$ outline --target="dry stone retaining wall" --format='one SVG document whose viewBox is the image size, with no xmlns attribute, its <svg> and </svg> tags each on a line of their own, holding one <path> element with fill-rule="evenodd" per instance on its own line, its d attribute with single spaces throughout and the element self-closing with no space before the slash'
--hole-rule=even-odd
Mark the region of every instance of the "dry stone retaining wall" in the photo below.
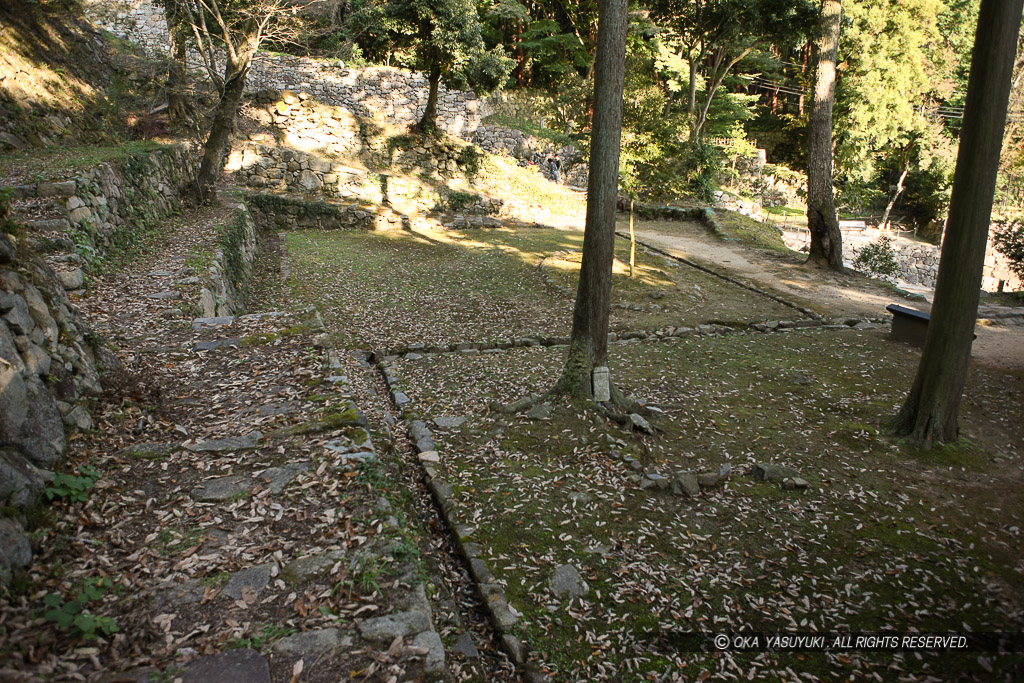
<svg viewBox="0 0 1024 683">
<path fill-rule="evenodd" d="M 133 155 L 119 161 L 102 163 L 72 178 L 12 187 L 13 197 L 27 207 L 31 207 L 33 217 L 25 222 L 30 230 L 29 242 L 40 250 L 76 249 L 88 256 L 98 258 L 125 236 L 139 229 L 140 225 L 166 216 L 179 210 L 181 192 L 192 179 L 195 167 L 194 157 L 185 146 L 172 146 Z"/>
<path fill-rule="evenodd" d="M 254 92 L 268 89 L 283 90 L 302 90 L 312 93 L 320 102 L 347 107 L 354 112 L 369 118 L 380 117 L 383 121 L 395 125 L 408 125 L 416 122 L 425 108 L 428 97 L 428 82 L 422 75 L 390 67 L 347 68 L 335 60 L 309 58 L 259 53 L 254 61 L 247 80 L 247 91 Z M 148 0 L 85 0 L 86 13 L 95 24 L 119 36 L 137 43 L 154 55 L 166 56 L 168 49 L 168 32 L 162 9 Z M 438 126 L 451 135 L 465 138 L 480 125 L 481 102 L 472 91 L 450 90 L 442 86 L 439 91 L 438 112 Z"/>
<path fill-rule="evenodd" d="M 5 511 L 0 517 L 0 586 L 10 582 L 13 572 L 28 565 L 33 555 L 23 527 L 25 510 L 38 504 L 66 447 L 66 428 L 88 428 L 93 425 L 85 400 L 102 392 L 100 369 L 119 367 L 117 357 L 97 342 L 79 311 L 70 300 L 58 275 L 22 241 L 0 232 L 0 507 Z"/>
</svg>

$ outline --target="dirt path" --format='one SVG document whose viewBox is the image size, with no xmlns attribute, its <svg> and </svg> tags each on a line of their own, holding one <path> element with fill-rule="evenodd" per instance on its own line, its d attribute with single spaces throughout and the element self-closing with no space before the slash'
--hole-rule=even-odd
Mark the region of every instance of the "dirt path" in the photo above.
<svg viewBox="0 0 1024 683">
<path fill-rule="evenodd" d="M 893 289 L 855 273 L 840 275 L 805 267 L 801 257 L 752 249 L 737 243 L 724 241 L 708 234 L 703 227 L 695 223 L 667 221 L 643 221 L 636 225 L 637 239 L 641 242 L 744 281 L 831 318 L 847 316 L 878 318 L 886 317 L 885 306 L 896 303 L 930 312 L 931 303 L 901 296 Z M 975 363 L 988 367 L 1024 372 L 1024 319 L 1017 317 L 978 325 L 972 355 Z"/>
</svg>

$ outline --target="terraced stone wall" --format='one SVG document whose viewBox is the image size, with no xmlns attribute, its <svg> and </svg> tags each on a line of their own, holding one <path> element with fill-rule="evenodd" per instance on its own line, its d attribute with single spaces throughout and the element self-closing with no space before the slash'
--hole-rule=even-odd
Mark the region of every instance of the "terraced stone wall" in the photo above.
<svg viewBox="0 0 1024 683">
<path fill-rule="evenodd" d="M 389 67 L 348 68 L 337 60 L 308 58 L 260 53 L 254 61 L 247 80 L 247 91 L 256 92 L 268 89 L 285 90 L 303 90 L 312 94 L 319 100 L 330 105 L 347 107 L 357 114 L 396 125 L 407 125 L 416 122 L 425 108 L 428 96 L 428 80 L 420 74 Z M 165 57 L 168 50 L 168 33 L 162 9 L 148 0 L 85 0 L 86 13 L 95 24 L 121 37 L 135 42 L 155 56 Z M 438 126 L 451 135 L 465 138 L 480 125 L 482 103 L 472 91 L 450 90 L 442 86 L 439 92 L 438 111 Z M 190 60 L 198 66 L 199 59 Z"/>
<path fill-rule="evenodd" d="M 0 232 L 0 585 L 8 584 L 17 570 L 28 565 L 33 554 L 25 531 L 25 511 L 39 504 L 55 467 L 65 453 L 68 430 L 92 427 L 88 400 L 102 391 L 100 370 L 120 367 L 120 362 L 95 336 L 66 293 L 64 284 L 52 268 L 28 247 L 29 239 Z M 13 231 L 13 222 L 4 224 Z"/>
</svg>

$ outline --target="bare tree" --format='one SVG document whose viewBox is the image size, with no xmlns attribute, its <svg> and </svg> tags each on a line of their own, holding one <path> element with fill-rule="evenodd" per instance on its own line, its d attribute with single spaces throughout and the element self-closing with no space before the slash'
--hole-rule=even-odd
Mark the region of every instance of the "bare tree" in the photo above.
<svg viewBox="0 0 1024 683">
<path fill-rule="evenodd" d="M 808 153 L 807 174 L 808 178 L 807 207 L 808 228 L 811 236 L 808 263 L 838 271 L 843 271 L 842 238 L 835 206 L 833 191 L 832 115 L 835 92 L 836 64 L 840 32 L 841 0 L 822 0 L 819 28 L 814 42 L 815 76 L 808 130 Z"/>
<path fill-rule="evenodd" d="M 935 441 L 946 442 L 957 440 L 959 406 L 967 376 L 999 161 L 1024 0 L 982 0 L 975 37 L 963 124 L 954 179 L 948 223 L 942 248 L 933 308 L 921 360 L 912 389 L 894 422 L 895 431 L 923 447 L 931 447 Z"/>
<path fill-rule="evenodd" d="M 228 152 L 237 114 L 253 58 L 267 39 L 286 43 L 297 35 L 296 24 L 287 20 L 314 0 L 244 0 L 240 2 L 225 0 L 167 0 L 168 5 L 174 4 L 174 11 L 188 26 L 205 69 L 219 96 L 213 111 L 210 129 L 204 144 L 203 155 L 195 187 L 196 199 L 204 203 L 211 199 Z"/>
</svg>

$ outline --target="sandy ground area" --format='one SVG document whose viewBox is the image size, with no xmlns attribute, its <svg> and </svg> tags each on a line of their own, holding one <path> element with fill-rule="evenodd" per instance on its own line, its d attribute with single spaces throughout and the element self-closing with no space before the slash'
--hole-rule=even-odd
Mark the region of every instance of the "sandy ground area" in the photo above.
<svg viewBox="0 0 1024 683">
<path fill-rule="evenodd" d="M 888 304 L 897 303 L 929 312 L 932 305 L 925 300 L 904 298 L 892 288 L 856 273 L 841 275 L 806 267 L 799 255 L 777 254 L 749 248 L 734 242 L 723 241 L 710 235 L 699 225 L 684 222 L 646 221 L 637 225 L 636 235 L 639 241 L 729 275 L 766 291 L 770 291 L 828 317 L 854 316 L 875 318 L 888 316 L 885 308 Z M 972 348 L 972 360 L 977 364 L 1014 371 L 1024 371 L 1024 320 L 1018 318 L 1016 322 L 990 324 L 983 320 L 976 328 L 977 337 Z"/>
</svg>

